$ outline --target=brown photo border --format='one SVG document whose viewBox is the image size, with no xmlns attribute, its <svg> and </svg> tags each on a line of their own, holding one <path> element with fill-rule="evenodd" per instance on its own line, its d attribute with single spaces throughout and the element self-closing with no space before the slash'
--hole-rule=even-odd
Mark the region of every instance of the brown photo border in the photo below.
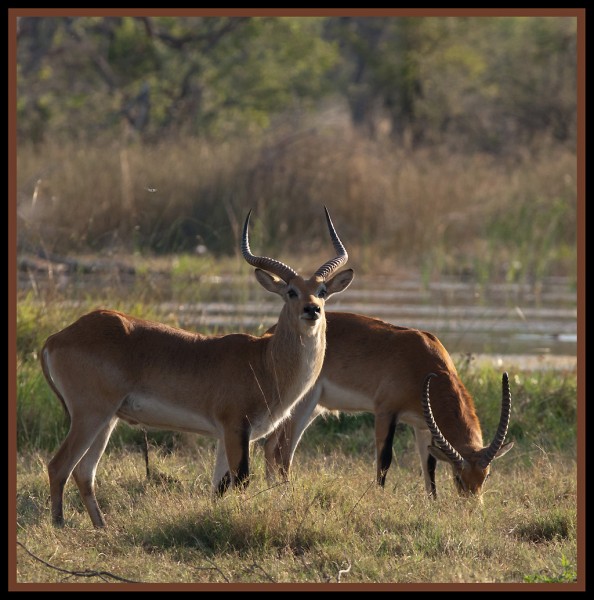
<svg viewBox="0 0 594 600">
<path fill-rule="evenodd" d="M 566 592 L 586 590 L 585 523 L 585 431 L 586 421 L 585 398 L 585 120 L 585 93 L 586 79 L 585 46 L 586 8 L 549 8 L 529 9 L 525 8 L 443 9 L 434 8 L 404 9 L 357 9 L 302 8 L 272 9 L 162 9 L 156 8 L 88 9 L 78 8 L 56 9 L 28 9 L 8 8 L 8 167 L 9 191 L 8 208 L 8 381 L 9 385 L 8 406 L 9 485 L 8 504 L 8 591 L 280 591 L 479 591 L 549 591 Z M 578 383 L 577 440 L 578 467 L 577 471 L 578 543 L 577 582 L 560 584 L 527 583 L 443 583 L 313 584 L 293 584 L 289 583 L 269 584 L 209 584 L 58 583 L 54 584 L 20 583 L 16 581 L 17 548 L 16 521 L 16 294 L 17 287 L 16 224 L 16 24 L 19 16 L 53 17 L 68 16 L 229 16 L 441 16 L 446 17 L 469 16 L 552 16 L 577 18 L 577 105 L 578 109 L 577 144 L 577 173 L 578 183 L 577 234 L 578 273 L 577 282 L 577 379 Z"/>
</svg>

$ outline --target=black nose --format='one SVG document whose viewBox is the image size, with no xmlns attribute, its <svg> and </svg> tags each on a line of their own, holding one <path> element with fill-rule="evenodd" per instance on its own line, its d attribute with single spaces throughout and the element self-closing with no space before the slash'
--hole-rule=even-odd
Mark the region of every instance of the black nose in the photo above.
<svg viewBox="0 0 594 600">
<path fill-rule="evenodd" d="M 309 304 L 304 307 L 304 311 L 306 315 L 310 318 L 315 319 L 319 318 L 320 311 L 320 307 L 317 305 L 313 304 Z"/>
</svg>

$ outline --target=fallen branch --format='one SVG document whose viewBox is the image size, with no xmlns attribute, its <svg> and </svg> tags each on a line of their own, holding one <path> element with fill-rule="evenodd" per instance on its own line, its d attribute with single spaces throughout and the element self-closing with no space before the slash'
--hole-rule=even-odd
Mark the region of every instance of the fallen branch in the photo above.
<svg viewBox="0 0 594 600">
<path fill-rule="evenodd" d="M 111 578 L 121 582 L 130 583 L 143 583 L 143 582 L 127 579 L 111 573 L 107 571 L 99 571 L 87 569 L 83 571 L 74 571 L 61 568 L 51 564 L 37 556 L 25 547 L 22 543 L 17 541 L 17 545 L 21 546 L 31 557 L 48 567 L 55 570 L 72 576 L 83 577 L 98 577 L 106 581 Z"/>
<path fill-rule="evenodd" d="M 252 573 L 254 573 L 256 569 L 259 569 L 265 576 L 269 581 L 273 583 L 277 583 L 275 579 L 269 574 L 266 571 L 263 567 L 255 562 L 245 570 L 248 571 Z"/>
<path fill-rule="evenodd" d="M 198 549 L 203 555 L 204 559 L 212 565 L 212 567 L 201 567 L 201 569 L 208 569 L 213 570 L 219 573 L 227 583 L 230 583 L 230 580 L 216 564 L 209 558 L 202 542 L 195 536 L 193 536 L 193 539 L 196 543 Z"/>
</svg>

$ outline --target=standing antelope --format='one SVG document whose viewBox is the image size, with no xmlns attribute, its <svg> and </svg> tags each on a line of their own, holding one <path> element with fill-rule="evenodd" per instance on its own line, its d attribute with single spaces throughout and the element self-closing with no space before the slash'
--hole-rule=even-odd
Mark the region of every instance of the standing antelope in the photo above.
<svg viewBox="0 0 594 600">
<path fill-rule="evenodd" d="M 331 295 L 345 290 L 354 278 L 351 268 L 332 276 L 349 258 L 326 209 L 326 220 L 337 256 L 325 263 L 307 280 L 279 260 L 252 255 L 248 241 L 249 212 L 243 228 L 242 253 L 247 262 L 255 268 L 256 279 L 265 289 L 282 297 L 284 301 L 275 332 L 259 337 L 237 334 L 210 337 L 143 320 L 110 310 L 97 310 L 84 316 L 63 330 L 49 337 L 41 352 L 42 370 L 51 388 L 62 402 L 71 420 L 68 435 L 48 466 L 53 524 L 63 525 L 63 490 L 72 473 L 94 527 L 106 526 L 94 493 L 95 472 L 112 431 L 120 418 L 133 425 L 198 433 L 219 439 L 213 483 L 215 492 L 223 493 L 228 486 L 248 485 L 250 441 L 266 436 L 283 420 L 316 380 L 321 370 L 326 346 L 325 302 Z"/>
<path fill-rule="evenodd" d="M 383 487 L 392 459 L 392 445 L 397 421 L 413 426 L 428 496 L 436 497 L 435 475 L 436 459 L 447 462 L 451 465 L 457 490 L 463 495 L 480 495 L 492 461 L 511 450 L 513 442 L 503 444 L 510 419 L 511 399 L 507 373 L 503 374 L 501 418 L 494 439 L 488 447 L 483 446 L 481 429 L 472 398 L 464 386 L 447 351 L 433 334 L 413 329 L 391 325 L 378 319 L 352 313 L 328 312 L 327 317 L 327 351 L 321 375 L 317 383 L 293 411 L 290 418 L 269 436 L 265 444 L 268 479 L 272 479 L 278 473 L 287 478 L 295 450 L 304 431 L 316 417 L 329 411 L 372 412 L 375 416 L 377 483 Z M 431 381 L 431 401 L 429 393 Z"/>
</svg>

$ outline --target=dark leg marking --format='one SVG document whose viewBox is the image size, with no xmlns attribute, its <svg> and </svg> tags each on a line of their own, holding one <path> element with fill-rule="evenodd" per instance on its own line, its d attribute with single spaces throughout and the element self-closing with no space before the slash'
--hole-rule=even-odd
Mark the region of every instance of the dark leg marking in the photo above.
<svg viewBox="0 0 594 600">
<path fill-rule="evenodd" d="M 431 491 L 430 495 L 434 498 L 436 498 L 435 472 L 436 468 L 437 460 L 433 455 L 429 455 L 427 461 L 427 466 L 430 479 L 430 483 Z"/>
<path fill-rule="evenodd" d="M 247 487 L 249 479 L 249 452 L 250 430 L 249 422 L 247 423 L 242 433 L 241 440 L 242 450 L 242 454 L 236 477 L 235 487 Z"/>
<path fill-rule="evenodd" d="M 145 460 L 146 474 L 146 480 L 150 480 L 149 456 L 149 445 L 147 433 L 147 430 L 143 428 L 144 443 L 143 446 L 143 452 Z"/>
<path fill-rule="evenodd" d="M 229 471 L 227 471 L 223 476 L 219 483 L 218 483 L 216 491 L 219 496 L 222 496 L 226 491 L 229 487 L 231 483 L 231 477 Z"/>
<path fill-rule="evenodd" d="M 390 422 L 389 428 L 382 449 L 378 458 L 380 467 L 380 473 L 378 482 L 381 487 L 384 487 L 387 473 L 392 461 L 393 452 L 392 450 L 393 442 L 396 426 L 396 418 L 394 415 Z"/>
</svg>

